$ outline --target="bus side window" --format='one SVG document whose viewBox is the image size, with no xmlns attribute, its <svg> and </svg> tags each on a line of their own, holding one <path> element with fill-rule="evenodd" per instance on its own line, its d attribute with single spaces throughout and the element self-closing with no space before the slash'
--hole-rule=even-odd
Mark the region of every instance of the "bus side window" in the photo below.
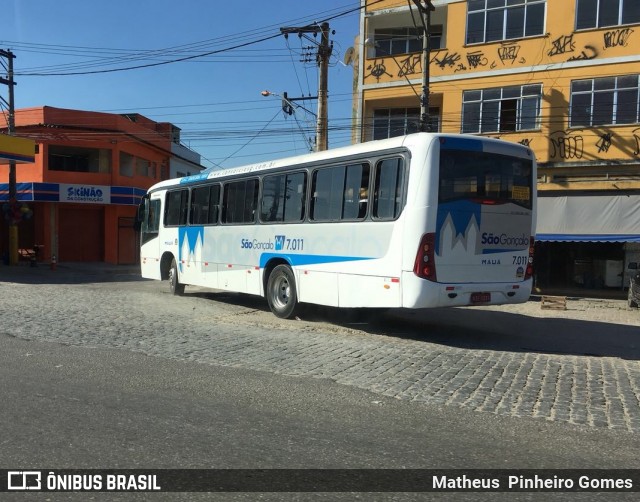
<svg viewBox="0 0 640 502">
<path fill-rule="evenodd" d="M 341 200 L 341 191 L 335 194 L 337 184 L 333 181 L 339 179 L 339 185 L 343 187 L 344 181 L 344 167 L 323 168 L 315 171 L 313 175 L 312 194 L 313 192 L 312 204 L 311 219 L 317 221 L 337 220 L 342 207 Z M 338 216 L 334 213 L 337 208 Z M 340 199 L 339 201 L 333 199 Z"/>
<path fill-rule="evenodd" d="M 369 173 L 369 164 L 363 163 L 344 166 L 344 165 L 318 169 L 313 174 L 311 209 L 311 219 L 315 221 L 329 221 L 352 220 L 360 218 L 360 190 L 368 185 Z"/>
<path fill-rule="evenodd" d="M 297 173 L 283 174 L 267 176 L 263 179 L 263 186 L 260 216 L 261 221 L 266 222 L 298 222 L 304 220 L 304 215 L 306 195 L 306 173 L 302 172 Z"/>
<path fill-rule="evenodd" d="M 366 203 L 362 204 L 360 194 L 368 186 L 369 180 L 369 165 L 365 163 L 360 164 L 348 165 L 346 169 L 345 184 L 345 192 L 341 219 L 346 220 L 362 219 L 366 213 Z"/>
<path fill-rule="evenodd" d="M 187 222 L 189 193 L 188 189 L 183 189 L 179 190 L 175 190 L 167 193 L 166 199 L 165 218 L 165 226 L 172 226 L 185 225 Z"/>
<path fill-rule="evenodd" d="M 373 206 L 373 217 L 377 219 L 394 219 L 399 216 L 402 208 L 402 193 L 404 180 L 403 173 L 403 158 L 397 158 L 385 159 L 377 163 L 375 175 L 375 188 Z"/>
<path fill-rule="evenodd" d="M 146 229 L 149 232 L 153 233 L 157 233 L 159 229 L 160 213 L 160 199 L 154 199 L 149 201 L 149 212 L 147 220 Z"/>
<path fill-rule="evenodd" d="M 191 207 L 189 219 L 189 223 L 193 225 L 207 225 L 216 224 L 218 217 L 219 197 L 220 185 L 214 185 L 200 186 L 192 189 L 191 198 Z"/>
<path fill-rule="evenodd" d="M 225 184 L 224 189 L 222 215 L 222 222 L 227 224 L 236 223 L 250 223 L 255 222 L 255 216 L 258 200 L 258 190 L 259 184 L 257 179 L 250 179 L 231 182 Z"/>
</svg>

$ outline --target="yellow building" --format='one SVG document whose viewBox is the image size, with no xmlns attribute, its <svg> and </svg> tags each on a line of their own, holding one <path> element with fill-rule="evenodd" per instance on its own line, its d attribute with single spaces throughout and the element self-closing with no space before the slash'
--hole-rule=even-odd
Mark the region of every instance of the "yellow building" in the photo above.
<svg viewBox="0 0 640 502">
<path fill-rule="evenodd" d="M 640 266 L 640 0 L 434 0 L 430 23 L 429 80 L 429 125 L 433 131 L 480 134 L 529 145 L 535 153 L 539 164 L 539 205 L 536 264 L 538 272 L 537 286 L 543 290 L 573 287 L 622 289 L 624 279 Z M 366 141 L 412 132 L 418 129 L 424 62 L 422 18 L 413 0 L 362 0 L 365 7 L 361 10 L 354 104 L 354 141 Z"/>
</svg>

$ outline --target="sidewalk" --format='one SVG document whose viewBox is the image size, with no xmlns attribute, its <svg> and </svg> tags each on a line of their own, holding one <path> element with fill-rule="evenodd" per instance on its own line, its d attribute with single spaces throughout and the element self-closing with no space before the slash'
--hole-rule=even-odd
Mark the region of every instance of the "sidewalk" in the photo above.
<svg viewBox="0 0 640 502">
<path fill-rule="evenodd" d="M 54 284 L 120 281 L 142 280 L 139 265 L 117 265 L 101 262 L 66 262 L 57 265 L 53 268 L 47 263 L 39 263 L 35 268 L 26 263 L 21 263 L 14 266 L 0 265 L 0 281 L 35 284 L 39 283 L 48 284 Z"/>
<path fill-rule="evenodd" d="M 608 299 L 626 300 L 627 296 L 626 290 L 622 288 L 603 288 L 599 289 L 593 288 L 567 287 L 535 287 L 532 292 L 532 295 L 543 296 L 543 295 L 560 296 L 564 296 L 568 298 L 585 298 Z"/>
</svg>

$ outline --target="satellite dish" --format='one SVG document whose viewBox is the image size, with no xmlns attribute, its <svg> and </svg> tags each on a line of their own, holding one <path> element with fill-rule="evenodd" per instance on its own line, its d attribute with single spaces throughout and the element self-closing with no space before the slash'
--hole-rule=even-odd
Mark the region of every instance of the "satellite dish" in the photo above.
<svg viewBox="0 0 640 502">
<path fill-rule="evenodd" d="M 355 50 L 352 46 L 346 50 L 346 51 L 344 55 L 343 62 L 346 65 L 350 65 L 354 62 L 355 56 Z"/>
</svg>

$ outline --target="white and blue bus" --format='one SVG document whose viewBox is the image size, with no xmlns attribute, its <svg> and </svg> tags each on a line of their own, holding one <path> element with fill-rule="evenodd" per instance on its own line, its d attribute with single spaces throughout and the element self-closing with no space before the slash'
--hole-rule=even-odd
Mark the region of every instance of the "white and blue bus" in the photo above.
<svg viewBox="0 0 640 502">
<path fill-rule="evenodd" d="M 276 317 L 293 318 L 300 303 L 352 308 L 419 308 L 517 303 L 528 300 L 532 286 L 532 261 L 536 214 L 536 162 L 531 149 L 518 144 L 474 136 L 421 133 L 370 142 L 332 150 L 164 181 L 150 188 L 139 209 L 142 277 L 169 281 L 171 293 L 182 294 L 186 284 L 264 296 Z"/>
</svg>

